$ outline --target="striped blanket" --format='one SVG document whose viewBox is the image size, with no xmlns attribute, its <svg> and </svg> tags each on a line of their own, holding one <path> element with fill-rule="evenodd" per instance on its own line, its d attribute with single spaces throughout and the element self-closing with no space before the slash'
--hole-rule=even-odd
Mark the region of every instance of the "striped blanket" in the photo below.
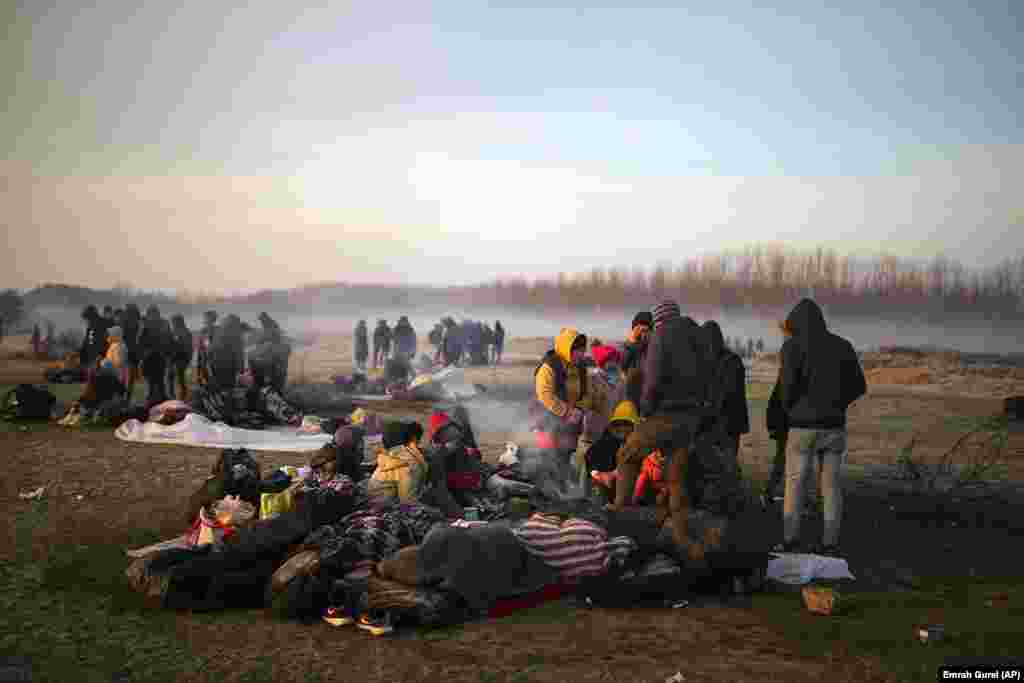
<svg viewBox="0 0 1024 683">
<path fill-rule="evenodd" d="M 562 580 L 572 582 L 588 576 L 604 575 L 613 564 L 621 565 L 636 548 L 636 543 L 628 537 L 622 536 L 609 539 L 606 530 L 591 522 L 577 518 L 563 520 L 556 516 L 537 513 L 513 531 L 526 550 L 560 573 Z"/>
</svg>

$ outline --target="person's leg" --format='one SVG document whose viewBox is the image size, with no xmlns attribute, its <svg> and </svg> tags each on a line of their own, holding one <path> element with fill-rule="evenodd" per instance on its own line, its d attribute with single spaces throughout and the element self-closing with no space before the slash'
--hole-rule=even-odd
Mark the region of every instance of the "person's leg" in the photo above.
<svg viewBox="0 0 1024 683">
<path fill-rule="evenodd" d="M 176 367 L 178 390 L 177 398 L 182 401 L 186 401 L 188 397 L 188 389 L 186 377 L 187 368 L 187 364 L 179 363 Z"/>
<path fill-rule="evenodd" d="M 578 485 L 580 486 L 582 494 L 585 498 L 590 498 L 592 494 L 592 482 L 586 458 L 587 453 L 593 445 L 590 441 L 581 436 L 575 454 L 575 463 Z"/>
<path fill-rule="evenodd" d="M 168 390 L 168 396 L 173 397 L 176 395 L 176 369 L 174 363 L 169 363 L 166 368 L 165 377 L 166 375 L 166 386 Z"/>
<path fill-rule="evenodd" d="M 689 449 L 677 447 L 671 451 L 671 458 L 667 466 L 667 479 L 669 498 L 669 511 L 673 541 L 678 551 L 686 550 L 686 555 L 690 560 L 699 561 L 704 557 L 704 544 L 691 541 L 688 527 L 690 503 L 684 483 L 686 466 L 689 456 Z"/>
<path fill-rule="evenodd" d="M 846 451 L 846 432 L 843 428 L 824 432 L 819 440 L 818 447 L 822 457 L 821 472 L 821 491 L 824 497 L 824 524 L 823 543 L 826 548 L 835 547 L 839 541 L 842 516 L 843 497 L 842 484 L 842 469 Z"/>
<path fill-rule="evenodd" d="M 799 536 L 805 485 L 817 434 L 816 430 L 792 429 L 789 435 L 786 454 L 786 470 L 784 504 L 783 510 L 784 544 L 792 544 L 799 541 Z"/>
<path fill-rule="evenodd" d="M 767 489 L 767 494 L 769 501 L 773 498 L 783 493 L 780 489 L 784 486 L 788 432 L 780 432 L 774 440 L 775 449 L 770 476 Z"/>
</svg>

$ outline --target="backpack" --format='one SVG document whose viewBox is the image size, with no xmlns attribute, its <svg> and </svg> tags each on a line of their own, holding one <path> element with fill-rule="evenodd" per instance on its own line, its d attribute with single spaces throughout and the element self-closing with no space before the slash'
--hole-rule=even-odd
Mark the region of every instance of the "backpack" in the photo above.
<svg viewBox="0 0 1024 683">
<path fill-rule="evenodd" d="M 8 392 L 0 403 L 0 411 L 17 419 L 48 419 L 51 415 L 53 407 L 56 402 L 56 397 L 46 389 L 30 384 L 20 384 Z"/>
</svg>

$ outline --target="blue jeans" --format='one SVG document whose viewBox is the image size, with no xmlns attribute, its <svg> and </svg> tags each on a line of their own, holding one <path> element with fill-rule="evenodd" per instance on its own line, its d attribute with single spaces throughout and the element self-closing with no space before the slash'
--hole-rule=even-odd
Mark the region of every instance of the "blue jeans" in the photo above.
<svg viewBox="0 0 1024 683">
<path fill-rule="evenodd" d="M 823 544 L 836 545 L 839 539 L 842 513 L 842 466 L 845 462 L 847 449 L 847 429 L 804 429 L 794 428 L 789 431 L 786 453 L 786 469 L 783 520 L 785 543 L 799 540 L 802 506 L 805 495 L 805 486 L 813 469 L 814 460 L 819 460 L 821 469 L 821 493 L 824 498 L 824 525 Z"/>
</svg>

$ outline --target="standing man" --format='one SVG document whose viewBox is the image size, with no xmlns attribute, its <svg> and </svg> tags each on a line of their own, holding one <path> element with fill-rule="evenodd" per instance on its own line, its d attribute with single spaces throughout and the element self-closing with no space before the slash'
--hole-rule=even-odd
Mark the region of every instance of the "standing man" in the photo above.
<svg viewBox="0 0 1024 683">
<path fill-rule="evenodd" d="M 391 331 L 384 319 L 380 319 L 374 331 L 373 338 L 373 344 L 374 348 L 373 355 L 373 368 L 382 367 L 390 352 L 391 340 Z"/>
<path fill-rule="evenodd" d="M 629 334 L 624 345 L 623 360 L 621 370 L 628 374 L 630 370 L 643 367 L 643 360 L 646 354 L 649 335 L 653 324 L 653 318 L 650 312 L 644 311 L 636 314 L 632 321 Z"/>
<path fill-rule="evenodd" d="M 828 331 L 821 308 L 811 299 L 803 299 L 794 308 L 783 325 L 791 335 L 783 345 L 778 383 L 778 400 L 786 416 L 789 429 L 785 468 L 786 479 L 783 518 L 784 536 L 780 551 L 791 552 L 800 547 L 801 502 L 808 471 L 815 460 L 820 461 L 822 493 L 824 497 L 824 534 L 817 553 L 832 556 L 837 555 L 842 513 L 842 486 L 841 471 L 847 448 L 846 412 L 851 404 L 866 393 L 866 383 L 857 354 L 849 341 Z"/>
<path fill-rule="evenodd" d="M 506 332 L 500 321 L 496 320 L 494 328 L 494 341 L 493 348 L 494 357 L 493 361 L 495 365 L 500 364 L 506 336 Z"/>
<path fill-rule="evenodd" d="M 629 436 L 618 455 L 618 479 L 613 510 L 620 510 L 625 506 L 629 493 L 633 491 L 643 460 L 654 450 L 660 450 L 666 461 L 672 536 L 677 549 L 683 556 L 694 561 L 702 561 L 704 557 L 704 544 L 690 541 L 688 530 L 689 501 L 683 484 L 690 453 L 703 421 L 709 412 L 710 368 L 704 357 L 706 345 L 699 327 L 691 319 L 682 317 L 677 303 L 667 299 L 653 309 L 653 331 L 650 336 L 644 364 L 639 410 L 643 420 Z"/>
<path fill-rule="evenodd" d="M 369 355 L 369 340 L 366 320 L 360 320 L 357 324 L 354 335 L 354 347 L 355 369 L 360 372 L 365 372 Z"/>
</svg>

